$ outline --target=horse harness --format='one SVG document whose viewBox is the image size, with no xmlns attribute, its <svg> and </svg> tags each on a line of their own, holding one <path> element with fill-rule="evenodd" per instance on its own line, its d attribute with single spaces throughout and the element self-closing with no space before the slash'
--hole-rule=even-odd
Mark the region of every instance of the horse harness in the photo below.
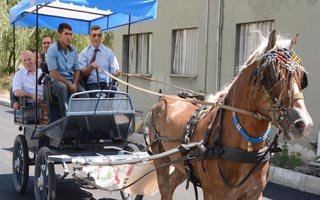
<svg viewBox="0 0 320 200">
<path fill-rule="evenodd" d="M 201 184 L 195 173 L 192 165 L 190 161 L 193 160 L 218 159 L 249 163 L 256 163 L 239 184 L 235 185 L 231 185 L 226 179 L 223 174 L 219 162 L 219 170 L 222 177 L 226 184 L 232 187 L 237 187 L 243 184 L 250 176 L 259 164 L 270 159 L 270 153 L 277 151 L 277 140 L 279 135 L 277 134 L 271 145 L 265 147 L 257 151 L 249 152 L 235 148 L 222 145 L 220 141 L 221 129 L 222 109 L 217 107 L 210 109 L 217 109 L 211 120 L 208 124 L 208 126 L 200 145 L 195 149 L 186 148 L 184 145 L 190 143 L 196 127 L 198 123 L 208 112 L 208 106 L 199 106 L 193 113 L 189 119 L 185 129 L 185 133 L 184 138 L 173 138 L 161 137 L 154 124 L 152 126 L 155 133 L 155 138 L 149 146 L 157 142 L 160 146 L 162 142 L 180 142 L 182 143 L 178 148 L 183 158 L 187 179 L 186 189 L 188 189 L 190 181 L 193 184 L 195 192 L 196 200 L 198 197 L 197 186 L 201 187 Z M 213 145 L 209 146 L 210 135 L 214 140 Z M 225 96 L 223 101 L 225 105 L 227 99 Z M 203 168 L 205 170 L 204 165 Z"/>
</svg>

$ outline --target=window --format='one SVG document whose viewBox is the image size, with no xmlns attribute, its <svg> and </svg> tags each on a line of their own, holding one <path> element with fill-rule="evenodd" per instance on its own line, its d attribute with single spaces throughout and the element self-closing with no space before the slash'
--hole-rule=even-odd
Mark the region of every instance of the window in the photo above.
<svg viewBox="0 0 320 200">
<path fill-rule="evenodd" d="M 274 28 L 274 22 L 275 21 L 271 20 L 269 21 L 255 22 L 251 23 L 239 24 L 237 26 L 237 45 L 236 52 L 235 75 L 239 70 L 239 66 L 241 66 L 245 62 L 249 55 L 253 53 L 253 51 L 257 48 L 261 41 L 261 39 L 259 33 L 266 38 Z"/>
<path fill-rule="evenodd" d="M 195 76 L 196 74 L 196 61 L 198 49 L 198 32 L 197 28 L 192 28 L 190 29 L 183 29 L 175 30 L 173 31 L 172 50 L 172 64 L 171 73 L 173 74 L 189 76 Z"/>
<path fill-rule="evenodd" d="M 124 43 L 123 52 L 123 61 L 124 71 L 128 73 L 148 74 L 150 73 L 151 59 L 152 34 L 150 33 L 143 33 L 139 34 L 134 34 L 130 35 L 130 43 L 128 40 L 128 35 L 123 36 L 123 45 Z M 128 56 L 128 41 L 129 43 L 129 59 Z"/>
</svg>

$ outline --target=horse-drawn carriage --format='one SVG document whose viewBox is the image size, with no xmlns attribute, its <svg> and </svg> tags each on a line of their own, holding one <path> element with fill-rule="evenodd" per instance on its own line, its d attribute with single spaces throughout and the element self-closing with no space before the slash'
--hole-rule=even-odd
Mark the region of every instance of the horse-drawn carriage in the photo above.
<svg viewBox="0 0 320 200">
<path fill-rule="evenodd" d="M 98 188 L 96 173 L 100 169 L 98 165 L 90 168 L 87 164 L 80 164 L 76 158 L 80 157 L 85 158 L 106 157 L 117 155 L 116 160 L 130 159 L 131 156 L 140 157 L 144 155 L 132 152 L 139 151 L 138 146 L 128 141 L 128 137 L 133 133 L 135 126 L 135 111 L 129 94 L 117 91 L 98 90 L 94 91 L 87 91 L 71 95 L 68 105 L 68 109 L 65 117 L 61 117 L 58 104 L 51 93 L 49 76 L 45 76 L 42 82 L 44 89 L 43 101 L 27 105 L 24 104 L 24 98 L 20 102 L 21 108 L 14 113 L 14 122 L 19 125 L 19 130 L 23 132 L 16 137 L 14 142 L 12 162 L 14 188 L 19 193 L 23 194 L 27 188 L 29 176 L 29 165 L 35 165 L 34 180 L 34 187 L 35 199 L 56 199 L 56 184 L 66 178 L 70 171 L 70 164 L 74 164 L 72 174 L 74 178 L 80 179 L 79 174 L 83 173 L 82 182 L 86 184 L 91 184 Z M 21 26 L 36 27 L 36 34 L 38 38 L 38 27 L 43 27 L 54 29 L 59 23 L 64 22 L 71 24 L 74 33 L 87 34 L 92 25 L 99 25 L 103 32 L 123 25 L 127 25 L 149 19 L 155 18 L 157 1 L 135 1 L 120 3 L 116 1 L 73 1 L 37 0 L 35 1 L 22 1 L 10 10 L 10 21 L 14 28 Z M 108 182 L 108 190 L 119 190 L 123 199 L 130 199 L 134 197 L 123 191 L 128 181 L 129 172 L 118 178 L 118 182 Z M 117 176 L 129 170 L 127 166 L 117 168 L 118 172 Z M 94 93 L 95 98 L 79 98 L 85 93 Z M 137 195 L 134 199 L 142 199 L 142 195 Z M 115 173 L 112 168 L 107 173 Z M 55 168 L 62 166 L 60 171 Z"/>
<path fill-rule="evenodd" d="M 127 139 L 134 129 L 134 120 L 135 112 L 133 109 L 130 96 L 125 93 L 113 91 L 91 91 L 86 93 L 98 92 L 101 96 L 94 98 L 75 98 L 82 93 L 76 93 L 71 96 L 69 102 L 67 116 L 49 124 L 30 124 L 30 120 L 22 119 L 23 123 L 17 123 L 22 126 L 23 134 L 17 135 L 14 144 L 12 165 L 14 186 L 17 192 L 24 193 L 28 183 L 29 169 L 29 165 L 35 164 L 34 183 L 34 190 L 36 199 L 55 199 L 56 193 L 56 182 L 62 181 L 70 172 L 68 165 L 72 160 L 81 156 L 95 157 L 103 156 L 103 157 L 120 154 L 127 155 L 128 160 L 128 152 L 139 150 L 137 146 L 128 143 Z M 55 169 L 56 164 L 61 164 L 63 170 L 59 173 Z M 111 92 L 115 93 L 115 98 L 108 98 L 105 94 Z M 72 174 L 74 176 L 82 171 L 78 166 Z M 33 108 L 23 106 L 22 111 L 27 112 Z M 33 158 L 29 158 L 29 153 L 34 154 Z M 110 190 L 119 188 L 110 187 Z M 51 159 L 50 155 L 54 156 Z"/>
</svg>

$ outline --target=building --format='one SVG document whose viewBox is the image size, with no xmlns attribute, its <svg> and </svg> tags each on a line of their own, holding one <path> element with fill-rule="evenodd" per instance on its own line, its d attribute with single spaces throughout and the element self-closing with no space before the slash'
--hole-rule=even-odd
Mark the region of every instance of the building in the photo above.
<svg viewBox="0 0 320 200">
<path fill-rule="evenodd" d="M 320 68 L 318 67 L 320 46 L 317 38 L 320 34 L 320 20 L 319 15 L 320 1 L 314 0 L 301 1 L 297 0 L 207 0 L 158 0 L 158 12 L 156 20 L 130 26 L 130 56 L 128 60 L 128 28 L 126 27 L 115 31 L 114 49 L 121 65 L 122 71 L 150 78 L 196 91 L 206 93 L 214 93 L 220 89 L 234 77 L 239 67 L 258 42 L 258 33 L 251 30 L 258 30 L 267 37 L 269 32 L 274 29 L 287 38 L 291 38 L 299 33 L 298 41 L 295 50 L 303 61 L 303 65 L 309 73 L 309 86 L 304 92 L 306 104 L 314 122 L 314 126 L 308 138 L 291 146 L 295 150 L 301 152 L 307 160 L 312 160 L 315 156 L 310 144 L 316 141 L 320 127 L 319 121 L 320 115 L 318 103 L 320 99 L 317 87 L 319 83 Z M 135 109 L 144 115 L 159 97 L 144 93 L 129 87 L 128 91 L 132 94 Z M 165 85 L 130 76 L 121 76 L 130 83 L 152 91 L 161 91 L 166 94 L 177 93 L 178 89 Z M 124 85 L 123 90 L 128 90 Z"/>
</svg>

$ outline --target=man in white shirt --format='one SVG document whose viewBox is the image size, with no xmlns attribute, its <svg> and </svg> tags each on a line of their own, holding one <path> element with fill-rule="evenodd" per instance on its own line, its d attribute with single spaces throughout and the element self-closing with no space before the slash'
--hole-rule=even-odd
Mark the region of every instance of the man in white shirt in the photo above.
<svg viewBox="0 0 320 200">
<path fill-rule="evenodd" d="M 21 53 L 21 61 L 24 68 L 21 69 L 15 73 L 13 80 L 12 90 L 14 95 L 18 97 L 27 97 L 27 103 L 34 103 L 37 97 L 39 101 L 41 98 L 42 100 L 43 90 L 42 86 L 38 86 L 38 95 L 36 95 L 36 85 L 37 81 L 36 72 L 36 67 L 34 57 L 32 52 L 28 50 Z M 38 69 L 38 77 L 39 77 L 41 73 L 41 69 Z"/>
</svg>

